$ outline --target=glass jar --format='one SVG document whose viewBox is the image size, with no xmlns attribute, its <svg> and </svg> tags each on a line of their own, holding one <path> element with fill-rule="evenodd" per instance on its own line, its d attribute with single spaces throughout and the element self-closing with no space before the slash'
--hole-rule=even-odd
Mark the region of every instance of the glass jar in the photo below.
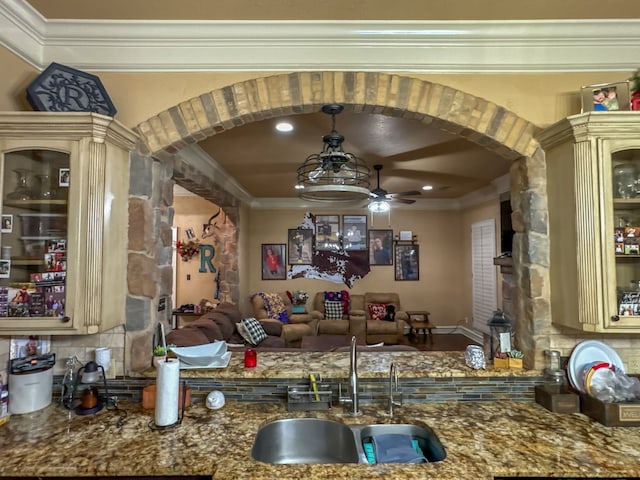
<svg viewBox="0 0 640 480">
<path fill-rule="evenodd" d="M 614 196 L 617 198 L 636 198 L 638 176 L 637 175 L 637 170 L 635 164 L 631 162 L 623 162 L 614 166 L 613 171 L 613 184 Z"/>
<path fill-rule="evenodd" d="M 544 381 L 546 386 L 554 389 L 559 392 L 566 387 L 566 375 L 564 370 L 561 366 L 561 359 L 560 352 L 556 350 L 545 350 L 544 353 L 545 358 Z"/>
</svg>

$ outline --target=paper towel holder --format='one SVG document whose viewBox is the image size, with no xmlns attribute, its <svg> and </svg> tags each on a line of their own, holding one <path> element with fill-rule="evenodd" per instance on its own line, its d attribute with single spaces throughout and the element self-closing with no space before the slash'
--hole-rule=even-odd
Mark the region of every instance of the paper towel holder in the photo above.
<svg viewBox="0 0 640 480">
<path fill-rule="evenodd" d="M 177 421 L 172 424 L 160 426 L 156 424 L 154 420 L 151 420 L 148 425 L 151 430 L 158 431 L 170 429 L 175 427 L 181 424 L 183 419 L 186 405 L 187 388 L 188 386 L 186 381 L 183 381 L 182 384 L 182 389 L 181 387 L 183 397 L 181 402 L 182 404 L 179 417 Z"/>
</svg>

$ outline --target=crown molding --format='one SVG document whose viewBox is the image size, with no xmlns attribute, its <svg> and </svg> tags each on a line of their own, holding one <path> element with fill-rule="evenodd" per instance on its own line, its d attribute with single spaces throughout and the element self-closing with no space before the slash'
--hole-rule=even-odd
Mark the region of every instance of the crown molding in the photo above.
<svg viewBox="0 0 640 480">
<path fill-rule="evenodd" d="M 308 71 L 342 70 L 432 73 L 498 73 L 612 71 L 628 72 L 637 69 L 637 53 L 640 48 L 640 19 L 499 21 L 130 21 L 45 19 L 24 0 L 3 0 L 0 4 L 0 43 L 39 70 L 54 62 L 92 71 L 136 72 Z"/>
</svg>

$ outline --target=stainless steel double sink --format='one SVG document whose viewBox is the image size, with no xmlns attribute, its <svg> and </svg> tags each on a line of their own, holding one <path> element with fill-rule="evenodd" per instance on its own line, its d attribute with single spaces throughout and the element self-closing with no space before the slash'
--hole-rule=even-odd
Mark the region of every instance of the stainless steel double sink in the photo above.
<svg viewBox="0 0 640 480">
<path fill-rule="evenodd" d="M 348 425 L 333 420 L 312 418 L 292 418 L 273 421 L 261 427 L 256 435 L 252 449 L 252 457 L 256 460 L 273 464 L 329 464 L 368 463 L 364 445 L 372 437 L 383 434 L 409 434 L 418 444 L 428 462 L 437 462 L 445 459 L 446 455 L 445 449 L 431 428 L 410 424 L 388 424 Z"/>
</svg>

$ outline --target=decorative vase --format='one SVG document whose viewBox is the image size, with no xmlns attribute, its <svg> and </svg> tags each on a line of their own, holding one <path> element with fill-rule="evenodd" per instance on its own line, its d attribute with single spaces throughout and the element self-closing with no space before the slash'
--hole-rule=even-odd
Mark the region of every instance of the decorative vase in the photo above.
<svg viewBox="0 0 640 480">
<path fill-rule="evenodd" d="M 633 92 L 631 100 L 631 110 L 636 111 L 640 111 L 640 90 L 636 90 L 638 91 Z"/>
<path fill-rule="evenodd" d="M 40 183 L 40 187 L 39 196 L 42 199 L 55 199 L 57 196 L 57 191 L 54 187 L 53 189 L 51 177 L 49 174 L 42 174 L 37 176 Z"/>
<path fill-rule="evenodd" d="M 156 368 L 158 368 L 158 363 L 165 361 L 167 357 L 165 356 L 153 356 L 153 366 Z"/>
<path fill-rule="evenodd" d="M 15 191 L 8 194 L 6 199 L 13 200 L 28 200 L 32 199 L 32 192 L 30 187 L 30 183 L 29 176 L 31 173 L 31 171 L 27 169 L 23 169 L 19 168 L 14 170 L 17 176 L 17 187 Z"/>
</svg>

